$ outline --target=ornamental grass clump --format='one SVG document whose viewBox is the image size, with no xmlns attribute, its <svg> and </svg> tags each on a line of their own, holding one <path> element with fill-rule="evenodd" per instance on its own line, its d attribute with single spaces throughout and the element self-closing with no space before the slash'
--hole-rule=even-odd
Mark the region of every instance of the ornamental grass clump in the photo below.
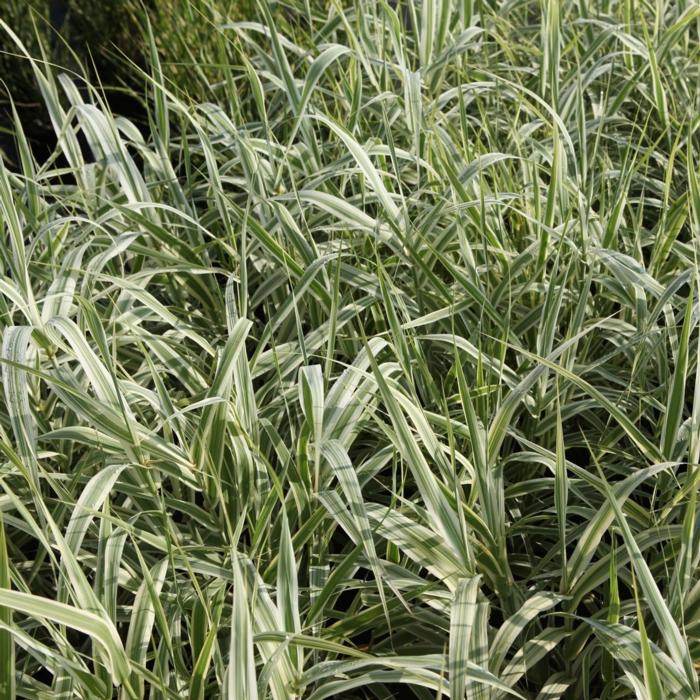
<svg viewBox="0 0 700 700">
<path fill-rule="evenodd" d="M 55 136 L 46 156 L 38 157 L 15 110 L 16 157 L 0 164 L 0 453 L 0 698 L 301 699 L 469 698 L 692 700 L 700 695 L 700 528 L 696 519 L 700 453 L 699 295 L 700 205 L 700 6 L 691 2 L 457 2 L 434 0 L 259 3 L 242 17 L 228 15 L 216 1 L 188 5 L 202 25 L 180 22 L 177 47 L 193 28 L 187 70 L 169 52 L 167 34 L 142 16 L 144 66 L 128 64 L 141 118 L 120 114 L 105 85 L 45 61 L 2 21 L 18 64 L 30 69 Z"/>
</svg>

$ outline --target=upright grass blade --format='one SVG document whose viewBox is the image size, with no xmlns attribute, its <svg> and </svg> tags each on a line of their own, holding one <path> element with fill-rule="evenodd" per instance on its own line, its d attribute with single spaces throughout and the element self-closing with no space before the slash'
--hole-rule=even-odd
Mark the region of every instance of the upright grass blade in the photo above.
<svg viewBox="0 0 700 700">
<path fill-rule="evenodd" d="M 480 698 L 487 697 L 488 688 L 469 679 L 469 665 L 475 663 L 480 666 L 485 659 L 485 652 L 488 648 L 488 642 L 483 605 L 477 602 L 480 578 L 476 577 L 470 579 L 461 579 L 455 592 L 450 618 L 450 646 L 449 653 L 450 697 L 459 698 L 469 697 Z"/>
<path fill-rule="evenodd" d="M 676 360 L 672 382 L 669 391 L 663 423 L 660 450 L 668 459 L 672 459 L 678 440 L 678 431 L 682 420 L 685 402 L 685 389 L 688 370 L 690 332 L 692 321 L 694 302 L 694 296 L 693 285 L 689 293 L 676 355 Z"/>
<path fill-rule="evenodd" d="M 224 697 L 228 700 L 256 700 L 258 696 L 253 645 L 253 638 L 248 599 L 247 589 L 237 556 L 235 553 L 232 559 L 233 573 L 233 613 L 231 619 L 231 631 L 229 661 L 226 671 L 226 684 L 224 690 Z"/>
<path fill-rule="evenodd" d="M 12 624 L 12 609 L 4 606 L 0 611 L 0 621 L 4 627 L 0 631 L 0 697 L 4 700 L 11 700 L 16 697 L 15 664 L 15 650 L 13 636 L 9 628 Z M 0 516 L 0 589 L 10 590 L 11 584 L 10 562 L 7 549 L 7 544 L 4 526 Z"/>
</svg>

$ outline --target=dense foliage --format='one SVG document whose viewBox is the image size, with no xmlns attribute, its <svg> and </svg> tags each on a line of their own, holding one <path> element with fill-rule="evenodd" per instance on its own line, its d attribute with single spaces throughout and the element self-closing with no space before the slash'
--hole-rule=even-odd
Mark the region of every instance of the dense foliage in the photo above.
<svg viewBox="0 0 700 700">
<path fill-rule="evenodd" d="M 697 500 L 700 454 L 698 255 L 700 248 L 700 5 L 682 0 L 479 1 L 431 0 L 261 3 L 237 17 L 231 3 L 177 0 L 170 29 L 149 21 L 135 3 L 143 61 L 123 65 L 142 110 L 139 120 L 119 114 L 98 81 L 60 71 L 2 22 L 17 65 L 29 68 L 55 134 L 49 156 L 36 157 L 15 111 L 16 157 L 0 165 L 0 380 L 0 698 L 321 698 L 590 699 L 690 700 L 700 696 L 700 526 Z"/>
</svg>

